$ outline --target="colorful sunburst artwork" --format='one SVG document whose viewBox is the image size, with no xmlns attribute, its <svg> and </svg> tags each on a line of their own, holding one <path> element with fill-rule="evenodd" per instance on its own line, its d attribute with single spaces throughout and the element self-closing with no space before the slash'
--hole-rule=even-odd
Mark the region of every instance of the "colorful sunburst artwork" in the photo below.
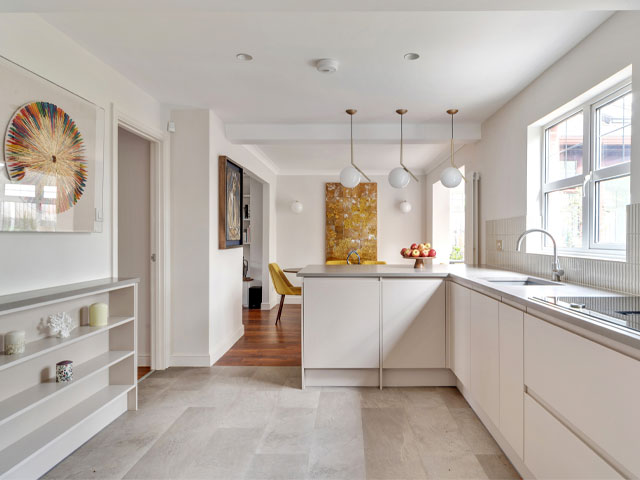
<svg viewBox="0 0 640 480">
<path fill-rule="evenodd" d="M 5 144 L 5 161 L 9 178 L 14 182 L 25 181 L 36 186 L 38 199 L 44 196 L 45 186 L 54 187 L 57 214 L 70 209 L 79 201 L 86 187 L 88 175 L 87 163 L 83 138 L 76 124 L 64 110 L 52 103 L 38 101 L 30 103 L 17 110 L 8 127 Z M 47 198 L 51 198 L 53 192 L 49 188 Z"/>
</svg>

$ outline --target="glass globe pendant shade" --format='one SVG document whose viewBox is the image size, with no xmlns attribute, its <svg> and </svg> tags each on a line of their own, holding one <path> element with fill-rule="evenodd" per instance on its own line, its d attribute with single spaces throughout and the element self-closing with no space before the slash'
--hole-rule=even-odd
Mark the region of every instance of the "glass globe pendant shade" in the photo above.
<svg viewBox="0 0 640 480">
<path fill-rule="evenodd" d="M 349 165 L 343 169 L 340 173 L 340 183 L 346 188 L 354 188 L 360 183 L 361 179 L 360 173 L 352 166 Z"/>
<path fill-rule="evenodd" d="M 410 181 L 410 176 L 408 172 L 404 168 L 400 167 L 395 167 L 397 168 L 392 169 L 388 177 L 389 182 L 392 187 L 400 189 L 406 187 Z"/>
<path fill-rule="evenodd" d="M 457 168 L 453 167 L 448 167 L 441 172 L 440 179 L 441 183 L 447 188 L 454 188 L 458 186 L 462 180 L 462 174 Z"/>
</svg>

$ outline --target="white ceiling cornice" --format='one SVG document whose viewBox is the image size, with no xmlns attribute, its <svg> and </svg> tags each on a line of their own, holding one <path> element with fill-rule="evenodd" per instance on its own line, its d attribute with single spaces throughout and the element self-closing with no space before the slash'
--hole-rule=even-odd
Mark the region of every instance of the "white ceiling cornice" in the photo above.
<svg viewBox="0 0 640 480">
<path fill-rule="evenodd" d="M 547 11 L 590 10 L 595 11 L 636 10 L 640 9 L 639 0 L 393 0 L 258 0 L 137 0 L 133 2 L 129 0 L 85 0 L 81 2 L 74 0 L 0 0 L 0 12 L 98 12 L 124 10 L 129 11 L 182 12 L 186 10 L 208 12 L 385 12 L 389 11 L 402 12 L 453 12 L 476 11 Z"/>
<path fill-rule="evenodd" d="M 266 145 L 285 144 L 345 144 L 350 142 L 350 135 L 349 124 L 225 124 L 226 137 L 234 144 Z M 404 141 L 408 144 L 439 144 L 449 142 L 451 137 L 451 126 L 449 122 L 436 124 L 404 124 Z M 400 133 L 399 122 L 394 124 L 354 124 L 354 142 L 361 144 L 394 144 L 399 142 Z M 478 141 L 481 137 L 481 123 L 465 124 L 455 124 L 455 134 L 456 142 L 467 143 Z"/>
</svg>

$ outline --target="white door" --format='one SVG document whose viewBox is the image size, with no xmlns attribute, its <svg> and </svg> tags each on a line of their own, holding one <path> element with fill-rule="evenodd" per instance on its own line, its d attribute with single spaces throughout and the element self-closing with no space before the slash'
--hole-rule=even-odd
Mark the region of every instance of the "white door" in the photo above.
<svg viewBox="0 0 640 480">
<path fill-rule="evenodd" d="M 450 336 L 450 346 L 451 352 L 450 357 L 451 369 L 457 377 L 460 382 L 468 388 L 470 385 L 470 290 L 451 281 L 449 284 L 450 292 L 449 302 Z"/>
<path fill-rule="evenodd" d="M 500 411 L 499 407 L 500 397 L 499 327 L 499 302 L 482 294 L 472 291 L 470 295 L 471 316 L 470 321 L 471 338 L 470 342 L 471 360 L 471 395 L 496 426 L 500 426 Z"/>
<path fill-rule="evenodd" d="M 138 288 L 137 353 L 139 366 L 151 366 L 151 202 L 151 142 L 119 127 L 118 132 L 118 276 L 125 278 L 136 277 L 140 279 Z"/>
<path fill-rule="evenodd" d="M 382 336 L 383 368 L 444 368 L 446 360 L 445 283 L 440 279 L 382 279 Z"/>
<path fill-rule="evenodd" d="M 506 439 L 521 459 L 523 459 L 524 425 L 524 368 L 523 335 L 524 313 L 500 302 L 499 307 L 499 339 L 500 345 L 499 349 L 500 367 L 500 430 Z"/>
</svg>

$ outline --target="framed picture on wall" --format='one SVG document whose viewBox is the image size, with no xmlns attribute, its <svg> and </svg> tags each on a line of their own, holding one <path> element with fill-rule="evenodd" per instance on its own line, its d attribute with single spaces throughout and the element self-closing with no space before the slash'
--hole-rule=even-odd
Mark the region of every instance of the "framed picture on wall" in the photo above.
<svg viewBox="0 0 640 480">
<path fill-rule="evenodd" d="M 0 232 L 101 232 L 103 213 L 104 138 L 105 120 L 104 109 L 52 82 L 4 58 L 0 57 L 0 124 L 3 144 L 0 156 Z"/>
<path fill-rule="evenodd" d="M 243 169 L 226 156 L 219 156 L 219 163 L 219 249 L 225 249 L 243 246 L 242 229 L 242 202 L 243 180 Z"/>
</svg>

